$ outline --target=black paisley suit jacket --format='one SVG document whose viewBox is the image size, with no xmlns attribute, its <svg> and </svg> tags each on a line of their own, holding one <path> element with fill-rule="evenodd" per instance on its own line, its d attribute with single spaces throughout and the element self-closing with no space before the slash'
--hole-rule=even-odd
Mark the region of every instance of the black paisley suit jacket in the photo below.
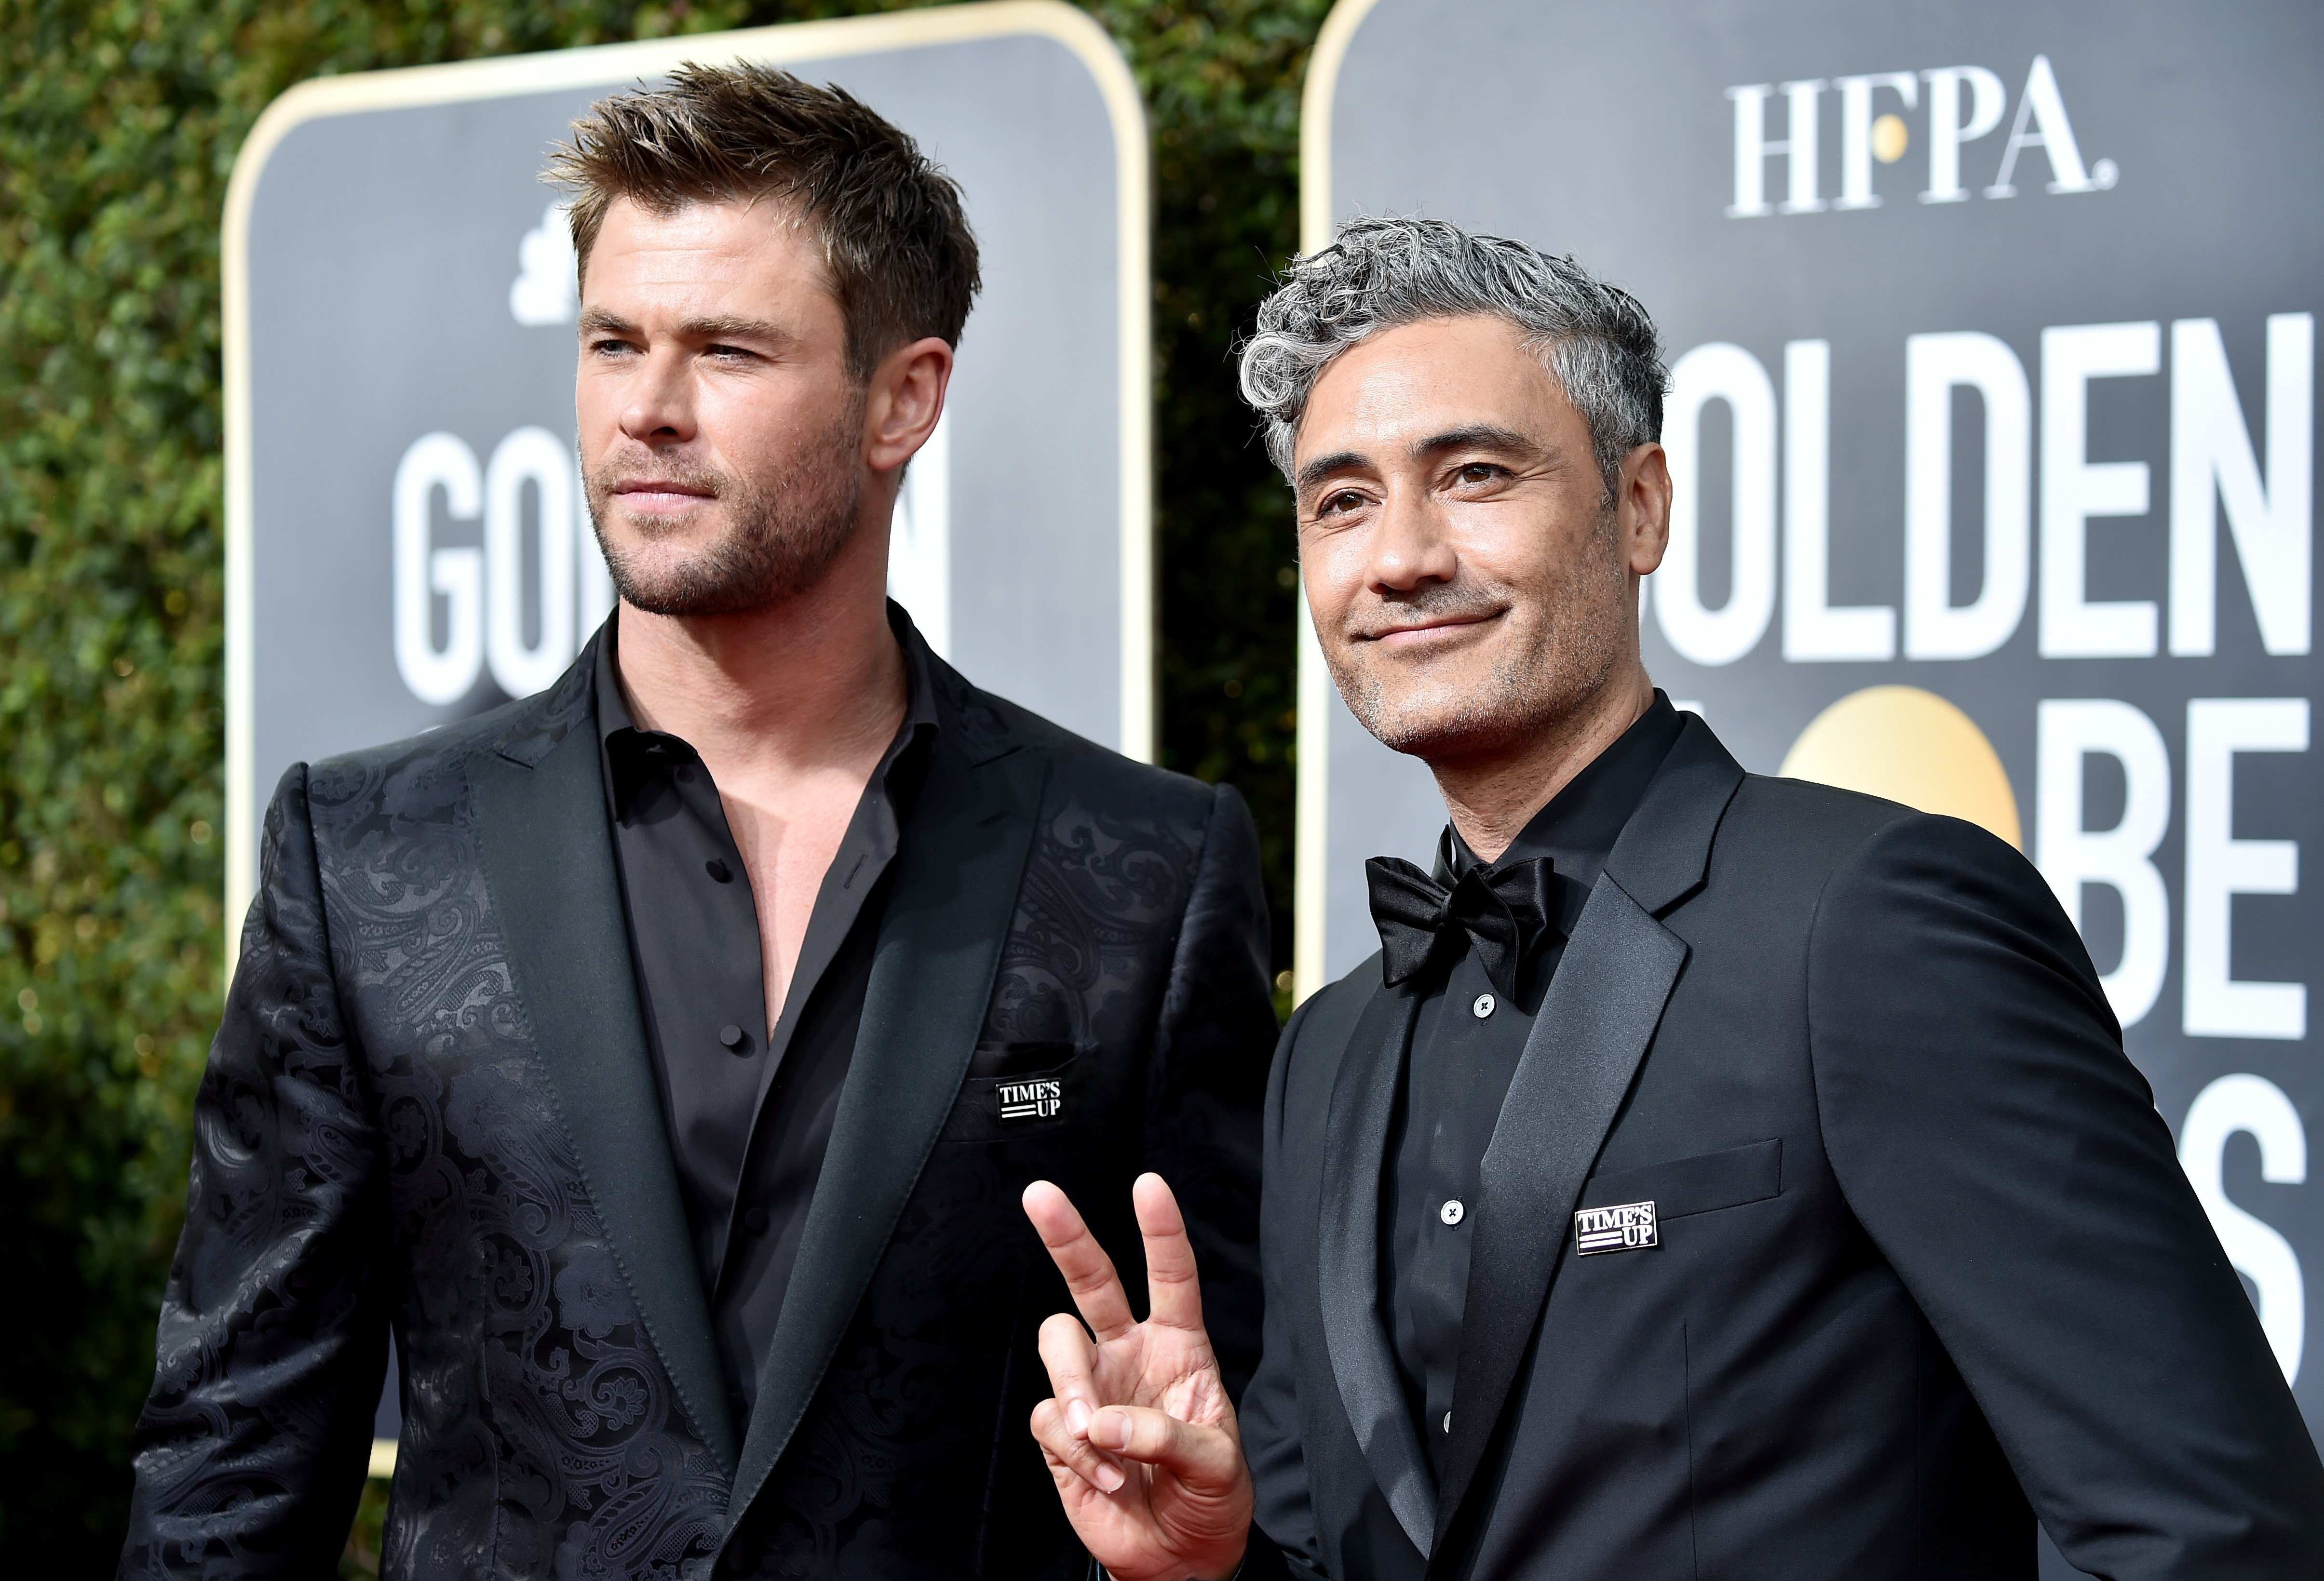
<svg viewBox="0 0 2324 1581">
<path fill-rule="evenodd" d="M 591 650 L 548 693 L 410 741 L 288 772 L 267 814 L 261 881 L 226 1016 L 199 1091 L 188 1218 L 162 1306 L 155 1386 L 135 1432 L 136 1488 L 123 1575 L 332 1575 L 360 1486 L 391 1329 L 402 1359 L 403 1423 L 383 1557 L 388 1576 L 1078 1576 L 1084 1566 L 1026 1422 L 1047 1383 L 1034 1346 L 1038 1322 L 1070 1302 L 1016 1200 L 1033 1178 L 1064 1184 L 1126 1270 L 1141 1266 L 1127 1187 L 1147 1167 L 1177 1189 L 1199 1246 L 1212 1331 L 1236 1386 L 1257 1359 L 1257 1126 L 1273 1037 L 1253 826 L 1235 794 L 1120 758 L 975 688 L 932 658 L 942 729 L 893 872 L 855 1053 L 748 1432 L 732 1421 L 641 1021 L 592 725 Z M 1028 1044 L 1063 1085 L 1055 1117 L 1000 1125 L 993 1088 Z"/>
</svg>

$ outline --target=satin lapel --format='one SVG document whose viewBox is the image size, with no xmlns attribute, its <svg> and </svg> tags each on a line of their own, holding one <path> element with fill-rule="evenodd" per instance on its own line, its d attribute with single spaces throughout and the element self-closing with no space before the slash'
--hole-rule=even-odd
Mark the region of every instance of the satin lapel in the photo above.
<svg viewBox="0 0 2324 1581">
<path fill-rule="evenodd" d="M 754 1498 L 800 1421 L 862 1296 L 959 1091 L 982 1028 L 1036 830 L 1047 762 L 1021 749 L 979 765 L 947 733 L 939 736 L 915 812 L 897 856 L 855 1046 L 780 1315 L 766 1356 L 729 1508 L 730 1530 Z"/>
<path fill-rule="evenodd" d="M 1368 1465 L 1402 1527 L 1424 1558 L 1430 1552 L 1436 1521 L 1435 1490 L 1421 1450 L 1379 1310 L 1380 1184 L 1397 1088 L 1414 1024 L 1417 1000 L 1406 988 L 1384 988 L 1374 995 L 1351 1034 L 1335 1080 L 1327 1124 L 1318 1232 L 1320 1298 L 1326 1346 L 1343 1406 Z"/>
<path fill-rule="evenodd" d="M 1685 944 L 1631 897 L 1609 874 L 1600 876 L 1580 917 L 1523 1052 L 1480 1167 L 1480 1190 L 1446 1465 L 1434 1534 L 1439 1542 L 1446 1536 L 1490 1440 L 1561 1260 L 1577 1197 L 1633 1080 L 1688 951 Z"/>
<path fill-rule="evenodd" d="M 730 1475 L 738 1451 L 703 1285 L 668 1137 L 640 1005 L 606 810 L 596 735 L 586 708 L 576 727 L 549 733 L 512 731 L 500 749 L 472 759 L 473 791 L 482 864 L 506 943 L 512 976 L 595 1207 L 647 1333 L 677 1389 L 680 1403 Z"/>
</svg>

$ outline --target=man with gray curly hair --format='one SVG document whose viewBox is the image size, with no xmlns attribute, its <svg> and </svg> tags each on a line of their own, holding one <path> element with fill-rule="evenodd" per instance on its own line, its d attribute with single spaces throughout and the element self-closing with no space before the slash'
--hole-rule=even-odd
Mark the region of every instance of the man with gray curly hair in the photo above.
<svg viewBox="0 0 2324 1581">
<path fill-rule="evenodd" d="M 1673 487 L 1659 437 L 1665 371 L 1647 313 L 1569 260 L 1431 220 L 1358 219 L 1286 273 L 1243 352 L 1242 386 L 1294 490 L 1307 609 L 1341 694 L 1368 730 L 1432 768 L 1450 813 L 1432 872 L 1391 858 L 1368 864 L 1381 952 L 1303 1004 L 1278 1044 L 1266 1122 L 1264 1358 L 1236 1416 L 1210 1362 L 1188 1242 L 1141 1200 L 1152 1302 L 1141 1323 L 1056 1189 L 1037 1185 L 1027 1202 L 1097 1339 L 1061 1315 L 1042 1331 L 1053 1391 L 1033 1424 L 1082 1540 L 1120 1581 L 1279 1572 L 1344 1581 L 1505 1578 L 2033 1576 L 2037 1514 L 2070 1561 L 2110 1577 L 2324 1575 L 2324 1466 L 2134 1066 L 2081 942 L 2035 869 L 1981 829 L 1845 791 L 1745 774 L 1705 725 L 1654 689 L 1640 658 L 1638 588 L 1664 555 Z"/>
<path fill-rule="evenodd" d="M 1628 294 L 1592 278 L 1576 264 L 1503 238 L 1470 236 L 1440 221 L 1360 219 L 1344 227 L 1333 247 L 1294 263 L 1281 288 L 1266 300 L 1242 354 L 1242 393 L 1262 418 L 1268 455 L 1302 495 L 1304 559 L 1363 540 L 1304 531 L 1307 494 L 1349 468 L 1348 453 L 1295 455 L 1297 437 L 1325 370 L 1378 336 L 1447 333 L 1492 343 L 1499 362 L 1564 407 L 1572 429 L 1545 449 L 1549 435 L 1462 433 L 1454 437 L 1516 444 L 1528 467 L 1554 469 L 1560 501 L 1591 552 L 1542 568 L 1558 584 L 1542 612 L 1564 605 L 1564 619 L 1533 620 L 1518 610 L 1515 647 L 1496 649 L 1488 663 L 1404 665 L 1403 652 L 1425 638 L 1397 635 L 1389 627 L 1460 630 L 1496 599 L 1490 573 L 1472 560 L 1465 575 L 1425 576 L 1352 617 L 1362 640 L 1323 642 L 1335 683 L 1360 723 L 1392 748 L 1437 762 L 1430 743 L 1478 730 L 1559 738 L 1576 726 L 1603 748 L 1627 698 L 1642 707 L 1652 694 L 1638 657 L 1636 625 L 1616 609 L 1637 609 L 1636 579 L 1658 565 L 1667 522 L 1669 482 L 1658 443 L 1666 377 L 1651 317 Z M 1637 461 L 1630 541 L 1619 545 L 1626 466 Z M 1401 678 L 1426 674 L 1417 691 Z"/>
</svg>

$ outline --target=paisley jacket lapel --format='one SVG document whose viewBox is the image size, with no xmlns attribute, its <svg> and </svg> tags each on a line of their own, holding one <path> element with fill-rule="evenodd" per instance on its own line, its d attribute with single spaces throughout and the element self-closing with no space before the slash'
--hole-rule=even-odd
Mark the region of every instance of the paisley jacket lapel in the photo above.
<svg viewBox="0 0 2324 1581">
<path fill-rule="evenodd" d="M 521 713 L 492 750 L 470 760 L 481 858 L 513 980 L 594 1203 L 643 1327 L 674 1383 L 681 1405 L 731 1475 L 737 1456 L 736 1437 L 666 1127 L 634 978 L 607 815 L 590 685 L 596 650 L 593 639 L 562 680 Z"/>
<path fill-rule="evenodd" d="M 1383 988 L 1374 994 L 1350 1038 L 1334 1082 L 1327 1126 L 1317 1244 L 1321 1302 L 1326 1347 L 1343 1407 L 1367 1463 L 1400 1525 L 1424 1557 L 1431 1550 L 1437 1513 L 1434 1484 L 1421 1450 L 1379 1314 L 1377 1295 L 1380 1264 L 1378 1239 L 1381 1179 L 1396 1091 L 1412 1032 L 1417 999 L 1406 989 Z"/>
<path fill-rule="evenodd" d="M 805 1413 L 867 1287 L 956 1098 L 982 1026 L 1038 816 L 1047 760 L 1023 749 L 977 706 L 965 682 L 932 658 L 941 718 L 927 775 L 896 858 L 854 1052 L 780 1316 L 768 1351 L 729 1508 L 730 1530 L 748 1509 Z"/>
</svg>

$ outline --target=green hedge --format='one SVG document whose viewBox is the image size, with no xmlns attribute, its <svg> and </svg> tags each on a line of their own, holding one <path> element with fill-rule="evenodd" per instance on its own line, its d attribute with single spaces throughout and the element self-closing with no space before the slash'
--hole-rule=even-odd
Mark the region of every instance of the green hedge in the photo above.
<svg viewBox="0 0 2324 1581">
<path fill-rule="evenodd" d="M 124 1438 L 150 1374 L 152 1314 L 182 1203 L 190 1095 L 220 1004 L 223 629 L 217 220 L 235 152 L 258 112 L 284 87 L 310 76 L 881 9 L 884 4 L 663 4 L 181 0 L 7 0 L 0 125 L 0 1264 L 12 1286 L 0 1323 L 0 1553 L 22 1573 L 88 1572 L 110 1565 L 125 1501 Z M 1297 83 L 1328 0 L 1090 0 L 1132 61 L 1153 112 L 1158 194 L 1156 252 L 1165 760 L 1246 791 L 1264 831 L 1279 966 L 1288 965 L 1292 580 L 1287 506 L 1234 399 L 1229 346 L 1271 271 L 1295 242 Z"/>
</svg>

